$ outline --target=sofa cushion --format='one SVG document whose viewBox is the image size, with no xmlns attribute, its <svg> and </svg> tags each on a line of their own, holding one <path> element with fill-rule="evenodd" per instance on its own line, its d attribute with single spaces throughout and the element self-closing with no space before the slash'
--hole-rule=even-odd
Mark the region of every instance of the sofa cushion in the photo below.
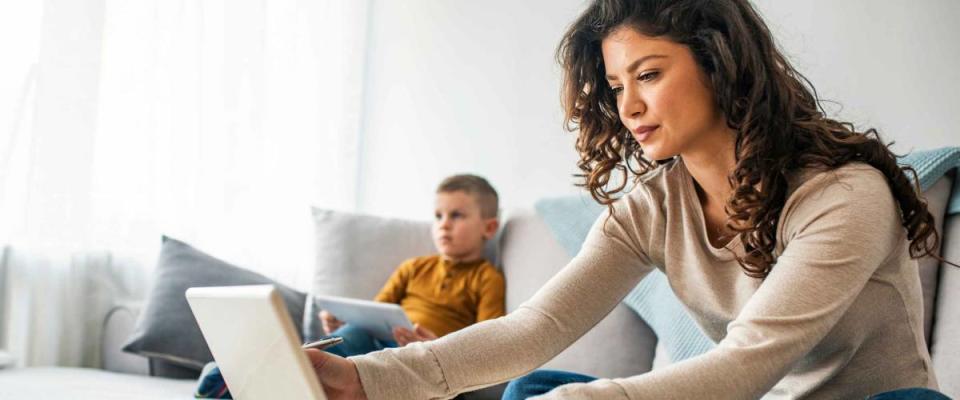
<svg viewBox="0 0 960 400">
<path fill-rule="evenodd" d="M 83 368 L 39 367 L 7 370 L 0 370 L 0 399 L 26 399 L 35 398 L 52 399 L 101 400 L 124 399 L 163 400 L 192 398 L 196 380 L 180 380 L 157 378 Z"/>
<path fill-rule="evenodd" d="M 366 299 L 373 299 L 398 265 L 408 258 L 437 253 L 431 237 L 431 222 L 381 217 L 314 208 L 313 212 L 315 236 L 315 267 L 311 293 Z M 316 315 L 317 309 L 311 300 L 306 303 L 303 325 L 305 340 L 315 340 L 322 336 L 322 328 Z M 499 265 L 499 251 L 496 239 L 488 242 L 483 256 L 495 265 Z"/>
<path fill-rule="evenodd" d="M 184 377 L 183 368 L 195 371 L 190 377 L 196 378 L 203 366 L 213 358 L 186 300 L 185 291 L 191 287 L 272 284 L 277 287 L 293 320 L 300 332 L 305 294 L 273 281 L 257 273 L 234 266 L 204 253 L 178 240 L 164 237 L 157 265 L 154 272 L 153 286 L 147 296 L 143 311 L 139 316 L 133 334 L 122 350 L 153 358 L 151 365 L 151 375 L 166 376 L 164 371 L 177 371 L 170 377 Z M 167 368 L 169 363 L 182 368 Z"/>
<path fill-rule="evenodd" d="M 651 369 L 657 340 L 653 332 L 638 315 L 621 303 L 596 326 L 572 345 L 546 364 L 542 368 L 566 370 L 603 378 L 627 377 L 644 373 Z M 504 227 L 501 243 L 503 262 L 502 268 L 507 282 L 506 304 L 508 312 L 515 310 L 569 262 L 571 258 L 555 238 L 544 221 L 533 210 L 520 209 L 511 211 Z"/>
<path fill-rule="evenodd" d="M 935 313 L 935 303 L 940 265 L 940 261 L 932 257 L 924 257 L 918 261 L 923 296 L 924 314 L 924 328 L 926 343 L 930 344 L 932 329 L 932 324 Z M 934 215 L 937 232 L 941 234 L 941 243 L 943 238 L 944 216 L 950 197 L 953 180 L 952 175 L 944 175 L 925 191 L 924 195 L 928 204 L 928 210 Z M 942 251 L 939 247 L 936 254 L 940 255 Z"/>
<path fill-rule="evenodd" d="M 953 398 L 960 398 L 960 268 L 942 262 L 940 267 L 938 287 L 936 293 L 936 304 L 930 344 L 932 362 L 940 385 L 940 390 L 945 394 Z M 945 217 L 943 233 L 943 246 L 942 257 L 960 266 L 960 213 Z M 954 192 L 956 196 L 960 196 L 960 184 L 955 183 Z"/>
<path fill-rule="evenodd" d="M 126 304 L 119 304 L 109 311 L 104 320 L 103 331 L 101 338 L 101 354 L 102 368 L 107 371 L 143 375 L 149 375 L 148 361 L 142 357 L 122 351 L 122 347 L 126 342 L 134 328 L 138 316 L 141 311 L 142 303 L 128 303 Z"/>
</svg>

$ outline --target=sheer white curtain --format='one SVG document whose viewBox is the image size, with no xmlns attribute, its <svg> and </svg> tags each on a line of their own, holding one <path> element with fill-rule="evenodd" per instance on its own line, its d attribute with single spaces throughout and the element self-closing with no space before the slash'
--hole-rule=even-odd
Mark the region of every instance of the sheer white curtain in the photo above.
<svg viewBox="0 0 960 400">
<path fill-rule="evenodd" d="M 0 4 L 0 16 L 19 23 L 0 27 L 4 51 L 15 42 L 12 62 L 0 67 L 0 133 L 0 240 L 7 244 L 4 340 L 20 365 L 97 365 L 96 344 L 103 315 L 115 301 L 143 297 L 162 234 L 180 238 L 216 255 L 294 286 L 305 287 L 312 266 L 310 204 L 349 210 L 355 205 L 368 1 L 348 0 L 47 0 Z"/>
</svg>

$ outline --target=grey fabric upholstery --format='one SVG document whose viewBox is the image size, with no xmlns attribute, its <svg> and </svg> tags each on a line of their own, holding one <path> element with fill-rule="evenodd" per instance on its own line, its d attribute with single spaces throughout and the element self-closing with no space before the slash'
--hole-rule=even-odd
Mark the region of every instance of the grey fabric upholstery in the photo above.
<svg viewBox="0 0 960 400">
<path fill-rule="evenodd" d="M 930 345 L 932 361 L 943 393 L 953 398 L 960 398 L 960 268 L 946 264 L 942 264 L 939 273 L 939 280 L 935 299 L 936 303 Z M 955 214 L 946 219 L 943 231 L 944 240 L 942 257 L 960 266 L 960 214 Z"/>
<path fill-rule="evenodd" d="M 368 299 L 372 299 L 377 294 L 392 272 L 403 261 L 411 257 L 435 253 L 430 234 L 430 224 L 426 222 L 387 218 L 318 209 L 313 209 L 315 245 L 314 279 L 311 289 L 312 293 Z"/>
<path fill-rule="evenodd" d="M 90 368 L 46 367 L 34 367 L 8 370 L 0 370 L 0 399 L 59 399 L 82 400 L 156 400 L 191 399 L 196 384 L 195 380 L 180 380 L 119 373 Z"/>
<path fill-rule="evenodd" d="M 103 362 L 102 368 L 107 371 L 120 373 L 151 376 L 175 379 L 196 379 L 199 373 L 193 369 L 166 362 L 158 358 L 147 358 L 122 351 L 122 347 L 134 330 L 135 323 L 142 310 L 143 302 L 127 303 L 117 305 L 109 312 L 105 318 L 101 340 L 101 358 Z"/>
<path fill-rule="evenodd" d="M 103 363 L 102 368 L 107 371 L 143 375 L 147 375 L 149 371 L 148 362 L 144 357 L 128 353 L 122 351 L 122 346 L 133 331 L 142 303 L 130 303 L 117 305 L 106 314 L 101 341 L 101 359 Z"/>
<path fill-rule="evenodd" d="M 918 261 L 924 299 L 924 328 L 926 343 L 930 344 L 936 292 L 940 267 L 940 261 L 932 257 L 924 257 Z M 942 237 L 944 216 L 951 192 L 953 181 L 953 176 L 947 175 L 940 179 L 924 193 L 926 199 L 928 203 L 928 209 L 934 217 L 937 230 Z M 940 255 L 942 248 L 938 248 L 938 255 Z"/>
</svg>

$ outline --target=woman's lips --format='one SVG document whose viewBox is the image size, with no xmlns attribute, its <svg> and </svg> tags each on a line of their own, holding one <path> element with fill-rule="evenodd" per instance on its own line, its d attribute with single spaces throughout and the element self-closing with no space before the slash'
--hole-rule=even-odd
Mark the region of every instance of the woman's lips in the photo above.
<svg viewBox="0 0 960 400">
<path fill-rule="evenodd" d="M 633 130 L 633 134 L 637 142 L 643 142 L 655 132 L 655 130 L 659 128 L 659 125 L 652 126 L 641 126 Z"/>
</svg>

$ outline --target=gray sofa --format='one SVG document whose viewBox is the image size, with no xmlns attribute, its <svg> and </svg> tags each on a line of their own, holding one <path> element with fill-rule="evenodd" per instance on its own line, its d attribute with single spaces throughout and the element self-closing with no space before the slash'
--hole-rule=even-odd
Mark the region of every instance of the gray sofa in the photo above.
<svg viewBox="0 0 960 400">
<path fill-rule="evenodd" d="M 168 399 L 192 397 L 194 381 L 150 377 L 151 369 L 146 359 L 119 350 L 131 332 L 139 309 L 139 304 L 118 304 L 105 320 L 102 351 L 102 369 L 42 368 L 0 369 L 0 398 L 25 398 L 43 387 L 43 397 L 86 398 L 108 399 L 117 398 Z M 543 367 L 575 371 L 601 377 L 620 377 L 640 374 L 671 362 L 663 353 L 657 351 L 657 340 L 651 329 L 634 313 L 622 304 L 591 331 Z M 530 209 L 517 209 L 505 213 L 498 255 L 507 281 L 507 309 L 512 311 L 532 295 L 539 287 L 567 263 L 570 257 L 555 239 L 543 220 Z M 927 307 L 928 342 L 942 391 L 952 397 L 960 397 L 960 269 L 928 259 L 921 261 L 920 273 Z M 942 247 L 945 258 L 956 261 L 960 260 L 960 215 L 954 215 L 944 221 L 943 216 L 954 179 L 947 175 L 926 192 L 929 203 L 942 228 L 944 243 Z M 472 394 L 472 398 L 497 398 L 499 390 L 495 388 Z M 365 276 L 381 276 L 384 281 L 393 267 L 386 267 L 381 271 L 364 271 Z"/>
</svg>

